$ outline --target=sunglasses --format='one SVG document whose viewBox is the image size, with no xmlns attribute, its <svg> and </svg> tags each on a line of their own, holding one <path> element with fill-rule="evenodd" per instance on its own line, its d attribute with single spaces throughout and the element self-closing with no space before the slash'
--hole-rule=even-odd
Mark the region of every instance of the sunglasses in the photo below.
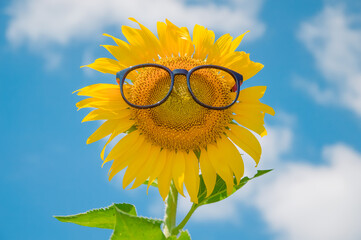
<svg viewBox="0 0 361 240">
<path fill-rule="evenodd" d="M 239 96 L 240 88 L 243 82 L 243 76 L 240 74 L 234 71 L 224 67 L 216 65 L 203 65 L 195 67 L 188 71 L 184 69 L 179 69 L 171 70 L 165 66 L 157 64 L 139 64 L 119 71 L 116 75 L 116 79 L 120 86 L 120 92 L 125 102 L 130 106 L 134 108 L 143 109 L 153 108 L 162 104 L 168 99 L 172 92 L 175 82 L 175 76 L 180 75 L 186 76 L 188 90 L 194 101 L 203 107 L 215 110 L 224 110 L 236 103 Z M 156 85 L 160 82 L 162 87 L 155 87 L 153 96 L 145 102 L 136 100 L 126 96 L 125 92 L 125 88 L 130 88 L 134 87 L 132 79 L 134 79 L 143 74 L 148 74 L 149 78 L 151 82 L 155 75 L 158 80 L 153 84 Z M 215 92 L 217 88 L 223 88 L 232 94 L 227 94 L 227 99 L 221 96 L 222 99 L 218 99 L 217 94 L 212 94 L 212 88 Z M 212 79 L 212 82 L 209 81 L 209 75 Z"/>
</svg>

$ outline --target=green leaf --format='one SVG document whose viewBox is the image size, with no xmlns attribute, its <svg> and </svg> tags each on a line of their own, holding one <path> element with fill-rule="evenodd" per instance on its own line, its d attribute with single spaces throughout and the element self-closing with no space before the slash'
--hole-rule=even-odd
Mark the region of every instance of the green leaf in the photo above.
<svg viewBox="0 0 361 240">
<path fill-rule="evenodd" d="M 185 231 L 180 232 L 180 234 L 178 238 L 176 237 L 178 236 L 171 236 L 166 239 L 169 240 L 191 240 L 191 238 L 189 233 L 187 230 Z"/>
<path fill-rule="evenodd" d="M 258 170 L 254 177 L 252 178 L 255 178 L 263 175 L 273 170 L 274 169 L 270 169 L 266 170 Z"/>
<path fill-rule="evenodd" d="M 213 191 L 211 195 L 207 197 L 206 198 L 207 192 L 206 187 L 203 179 L 201 175 L 199 192 L 198 195 L 198 204 L 195 204 L 196 208 L 202 205 L 208 204 L 220 201 L 228 197 L 242 187 L 249 181 L 255 178 L 263 175 L 273 170 L 274 169 L 269 169 L 271 170 L 258 170 L 256 174 L 251 178 L 246 177 L 242 178 L 240 182 L 237 184 L 235 180 L 235 184 L 233 188 L 233 192 L 229 195 L 227 195 L 227 192 L 226 183 L 217 175 L 216 183 Z"/>
<path fill-rule="evenodd" d="M 178 240 L 191 240 L 191 237 L 188 231 L 186 230 L 187 231 L 183 231 L 181 232 L 179 237 Z"/>
<path fill-rule="evenodd" d="M 142 217 L 138 217 L 127 213 L 115 207 L 116 211 L 116 221 L 114 231 L 110 239 L 113 240 L 135 240 L 133 239 L 140 240 L 145 239 L 160 240 L 164 240 L 166 239 L 160 227 L 163 221 L 159 220 Z"/>
<path fill-rule="evenodd" d="M 57 219 L 62 222 L 66 222 L 73 223 L 84 226 L 110 229 L 114 229 L 115 220 L 116 208 L 120 209 L 130 215 L 135 216 L 137 215 L 136 210 L 134 205 L 123 203 L 118 204 L 114 204 L 106 208 L 95 209 L 87 212 L 74 215 L 64 216 L 53 216 Z"/>
</svg>

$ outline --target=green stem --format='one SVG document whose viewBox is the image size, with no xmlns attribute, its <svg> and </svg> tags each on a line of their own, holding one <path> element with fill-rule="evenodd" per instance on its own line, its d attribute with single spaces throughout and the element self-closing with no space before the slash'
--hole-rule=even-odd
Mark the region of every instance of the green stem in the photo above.
<svg viewBox="0 0 361 240">
<path fill-rule="evenodd" d="M 173 235 L 177 235 L 178 234 L 180 230 L 182 230 L 192 215 L 196 209 L 197 208 L 195 204 L 193 204 L 191 208 L 185 217 L 179 225 L 173 229 Z"/>
<path fill-rule="evenodd" d="M 170 190 L 168 195 L 166 199 L 165 206 L 164 226 L 163 231 L 166 237 L 169 237 L 173 235 L 174 234 L 172 234 L 176 224 L 177 203 L 178 198 L 178 194 L 177 190 L 172 182 L 170 186 Z"/>
</svg>

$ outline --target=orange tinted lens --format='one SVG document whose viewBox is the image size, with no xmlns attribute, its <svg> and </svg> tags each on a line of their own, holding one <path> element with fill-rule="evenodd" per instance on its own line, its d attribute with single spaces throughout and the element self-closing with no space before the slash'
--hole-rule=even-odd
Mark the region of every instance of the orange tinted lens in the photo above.
<svg viewBox="0 0 361 240">
<path fill-rule="evenodd" d="M 123 90 L 125 94 L 127 100 L 131 103 L 135 105 L 142 106 L 146 106 L 155 104 L 164 99 L 167 95 L 170 89 L 171 85 L 171 77 L 168 71 L 161 68 L 155 67 L 143 67 L 129 72 L 123 85 Z"/>
<path fill-rule="evenodd" d="M 224 107 L 230 105 L 235 99 L 236 95 L 233 89 L 237 89 L 236 85 L 236 81 L 233 76 L 229 73 L 225 71 L 213 68 L 202 68 L 195 71 L 191 74 L 190 81 L 190 86 L 193 93 L 196 98 L 201 102 L 206 105 L 213 107 Z"/>
</svg>

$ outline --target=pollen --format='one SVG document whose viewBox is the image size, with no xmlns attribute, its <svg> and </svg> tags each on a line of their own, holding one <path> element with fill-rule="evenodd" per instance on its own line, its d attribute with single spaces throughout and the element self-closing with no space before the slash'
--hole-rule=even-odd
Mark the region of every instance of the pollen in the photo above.
<svg viewBox="0 0 361 240">
<path fill-rule="evenodd" d="M 209 144 L 214 143 L 221 137 L 226 127 L 232 119 L 232 111 L 228 109 L 222 110 L 215 110 L 204 107 L 198 104 L 193 98 L 188 89 L 186 76 L 182 75 L 176 75 L 174 81 L 174 85 L 171 93 L 168 99 L 162 104 L 153 108 L 143 109 L 131 108 L 133 118 L 136 126 L 149 142 L 170 150 L 183 150 L 187 151 L 198 150 L 205 147 Z M 169 91 L 171 83 L 169 75 L 165 70 L 158 68 L 148 68 L 132 76 L 132 87 L 128 93 L 132 103 L 140 105 L 150 105 L 156 103 L 164 98 Z M 191 81 L 191 87 L 194 94 L 201 102 L 210 106 L 220 106 L 229 104 L 231 101 L 231 85 L 228 79 L 220 76 L 218 72 L 213 69 L 203 69 L 192 74 Z M 207 64 L 203 61 L 194 59 L 190 57 L 185 56 L 160 59 L 156 63 L 167 67 L 171 70 L 178 69 L 184 69 L 189 70 L 197 66 Z"/>
</svg>

